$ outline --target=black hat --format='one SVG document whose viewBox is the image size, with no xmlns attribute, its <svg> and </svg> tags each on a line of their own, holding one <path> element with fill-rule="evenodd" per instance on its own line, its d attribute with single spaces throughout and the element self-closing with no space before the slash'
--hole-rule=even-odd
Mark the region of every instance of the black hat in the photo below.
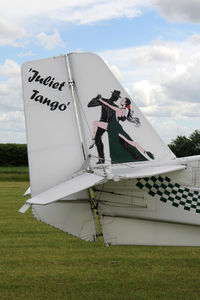
<svg viewBox="0 0 200 300">
<path fill-rule="evenodd" d="M 117 96 L 121 98 L 120 93 L 121 95 L 121 92 L 117 90 L 114 90 L 112 93 L 111 91 L 112 95 Z"/>
</svg>

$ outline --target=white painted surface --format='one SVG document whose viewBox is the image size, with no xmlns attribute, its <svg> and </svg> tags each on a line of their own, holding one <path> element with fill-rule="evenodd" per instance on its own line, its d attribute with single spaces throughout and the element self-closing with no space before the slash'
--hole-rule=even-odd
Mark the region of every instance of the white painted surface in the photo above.
<svg viewBox="0 0 200 300">
<path fill-rule="evenodd" d="M 141 178 L 146 177 L 153 176 L 161 174 L 165 174 L 169 172 L 174 172 L 185 169 L 186 167 L 183 165 L 170 165 L 152 166 L 148 166 L 147 162 L 146 164 L 142 165 L 144 166 L 132 167 L 127 165 L 126 167 L 112 169 L 112 172 L 113 176 L 118 176 L 123 179 Z"/>
<path fill-rule="evenodd" d="M 152 221 L 159 221 L 176 223 L 200 226 L 200 213 L 196 212 L 196 209 L 185 210 L 184 205 L 174 206 L 172 201 L 163 202 L 159 199 L 163 196 L 156 193 L 154 196 L 150 196 L 148 188 L 139 189 L 136 185 L 138 181 L 135 179 L 130 179 L 128 180 L 124 180 L 117 182 L 113 181 L 109 181 L 103 185 L 96 186 L 95 196 L 99 203 L 98 207 L 100 215 L 118 217 L 142 219 Z M 179 179 L 186 178 L 191 175 L 190 169 L 184 169 L 184 170 L 161 175 L 164 179 L 165 175 L 171 179 L 170 183 L 173 185 L 180 183 Z M 185 202 L 188 199 L 182 198 L 181 200 Z M 170 189 L 165 189 L 168 191 L 171 193 Z M 196 190 L 194 186 L 192 191 Z M 184 186 L 179 187 L 184 189 Z M 189 187 L 190 190 L 193 187 Z"/>
<path fill-rule="evenodd" d="M 24 98 L 24 105 L 26 125 L 30 178 L 32 197 L 66 180 L 79 169 L 83 162 L 83 158 L 81 146 L 78 133 L 73 102 L 68 84 L 68 77 L 66 65 L 66 57 L 64 56 L 50 58 L 27 62 L 22 67 L 23 92 Z M 39 72 L 40 79 L 43 78 L 44 84 L 34 80 L 30 81 L 36 73 L 35 71 Z M 62 109 L 66 107 L 63 111 L 58 108 L 51 110 L 51 106 L 52 102 L 58 102 Z M 50 100 L 49 105 L 40 103 L 41 98 Z M 58 88 L 53 88 L 50 84 L 51 80 L 56 83 L 55 87 L 59 84 Z M 37 95 L 31 99 L 34 93 L 34 90 L 38 91 Z M 46 79 L 51 77 L 50 82 Z"/>
<path fill-rule="evenodd" d="M 65 232 L 67 232 L 73 235 L 86 241 L 96 241 L 96 227 L 90 205 L 89 201 L 74 201 L 72 202 L 58 202 L 50 204 L 45 206 L 41 206 L 37 205 L 33 206 L 33 214 L 38 220 L 50 225 Z"/>
<path fill-rule="evenodd" d="M 25 191 L 24 196 L 32 195 L 31 194 L 31 188 L 30 187 Z"/>
<path fill-rule="evenodd" d="M 105 63 L 99 56 L 93 53 L 70 53 L 68 56 L 72 77 L 75 82 L 76 89 L 79 100 L 79 107 L 81 118 L 82 128 L 84 132 L 85 141 L 87 146 L 88 153 L 97 156 L 96 146 L 89 151 L 89 144 L 90 146 L 92 127 L 93 121 L 98 121 L 101 114 L 101 106 L 93 107 L 89 107 L 87 106 L 90 100 L 97 96 L 97 94 L 101 94 L 103 98 L 111 98 L 111 91 L 118 90 L 121 92 L 121 99 L 125 97 L 131 99 L 131 110 L 134 110 L 134 115 L 140 118 L 141 126 L 137 128 L 131 123 L 127 121 L 121 123 L 124 130 L 129 134 L 132 139 L 138 143 L 147 151 L 149 151 L 154 154 L 156 160 L 163 161 L 174 159 L 175 157 L 169 148 L 164 143 L 154 130 L 133 101 Z M 107 133 L 104 133 L 103 138 L 104 147 L 105 147 L 106 162 L 109 163 L 109 150 Z M 120 108 L 120 99 L 116 103 Z"/>
<path fill-rule="evenodd" d="M 49 204 L 63 198 L 67 199 L 66 198 L 66 197 L 78 192 L 85 190 L 94 185 L 102 182 L 103 178 L 97 175 L 89 173 L 84 173 L 80 175 L 71 179 L 48 190 L 26 201 L 27 204 L 33 204 L 44 205 Z M 65 201 L 69 201 L 67 200 L 62 200 Z"/>
<path fill-rule="evenodd" d="M 116 245 L 120 244 L 137 245 L 145 245 L 186 246 L 200 246 L 200 226 L 195 226 L 183 225 L 171 223 L 158 222 L 135 219 L 122 218 L 112 217 L 101 217 L 101 223 L 104 240 L 106 244 Z"/>
</svg>

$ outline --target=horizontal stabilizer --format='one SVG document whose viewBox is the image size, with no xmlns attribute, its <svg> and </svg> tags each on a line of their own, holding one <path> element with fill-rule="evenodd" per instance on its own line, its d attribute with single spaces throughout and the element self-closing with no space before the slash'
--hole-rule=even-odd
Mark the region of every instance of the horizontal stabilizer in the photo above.
<svg viewBox="0 0 200 300">
<path fill-rule="evenodd" d="M 169 165 L 153 166 L 149 166 L 145 165 L 144 167 L 129 167 L 113 169 L 112 172 L 112 173 L 114 176 L 113 180 L 114 179 L 115 181 L 115 177 L 119 177 L 119 179 L 123 178 L 126 179 L 137 178 L 141 178 L 145 177 L 154 176 L 167 173 L 173 172 L 185 169 L 187 167 L 184 165 Z"/>
<path fill-rule="evenodd" d="M 46 205 L 54 202 L 70 195 L 86 189 L 96 184 L 100 184 L 104 179 L 104 177 L 90 173 L 84 173 L 67 181 L 52 188 L 51 188 L 44 192 L 26 201 L 27 204 Z"/>
<path fill-rule="evenodd" d="M 31 205 L 29 204 L 24 204 L 19 210 L 20 213 L 24 213 L 28 210 Z"/>
<path fill-rule="evenodd" d="M 31 194 L 31 191 L 30 186 L 26 191 L 23 196 L 27 196 Z"/>
</svg>

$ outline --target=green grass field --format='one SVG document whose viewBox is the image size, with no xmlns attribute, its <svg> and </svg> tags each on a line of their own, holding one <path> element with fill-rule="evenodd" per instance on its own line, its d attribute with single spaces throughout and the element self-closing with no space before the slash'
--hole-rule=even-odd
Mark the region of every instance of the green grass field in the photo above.
<svg viewBox="0 0 200 300">
<path fill-rule="evenodd" d="M 0 166 L 0 181 L 28 181 L 29 179 L 28 171 L 28 167 L 4 167 Z"/>
<path fill-rule="evenodd" d="M 200 247 L 152 247 L 130 246 L 114 246 L 105 248 L 101 239 L 95 243 L 87 243 L 37 221 L 33 217 L 30 210 L 25 214 L 19 214 L 18 210 L 24 202 L 22 195 L 30 184 L 24 179 L 29 177 L 25 171 L 14 169 L 7 173 L 0 168 L 0 273 L 0 299 L 14 300 L 19 299 L 33 300 L 60 299 L 132 299 L 136 300 L 143 299 L 147 300 L 168 299 L 200 299 Z M 10 174 L 12 179 L 8 181 L 6 174 Z M 23 172 L 23 182 L 21 177 Z"/>
</svg>

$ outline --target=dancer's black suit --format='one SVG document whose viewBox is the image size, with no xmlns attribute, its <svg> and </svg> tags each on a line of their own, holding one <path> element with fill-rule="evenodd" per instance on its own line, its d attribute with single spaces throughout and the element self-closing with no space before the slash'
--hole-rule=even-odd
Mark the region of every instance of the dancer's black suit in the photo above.
<svg viewBox="0 0 200 300">
<path fill-rule="evenodd" d="M 102 98 L 101 95 L 96 95 L 98 96 L 94 98 L 88 103 L 88 107 L 93 107 L 100 106 L 102 107 L 100 121 L 104 122 L 109 123 L 112 121 L 112 114 L 113 110 L 99 101 L 99 98 L 114 106 L 118 107 L 114 102 L 118 100 L 120 96 L 120 91 L 115 90 L 112 92 L 112 96 L 108 99 Z M 98 128 L 96 133 L 95 142 L 97 149 L 99 158 L 99 162 L 97 163 L 105 163 L 104 146 L 102 142 L 102 136 L 106 130 L 99 127 Z"/>
</svg>

